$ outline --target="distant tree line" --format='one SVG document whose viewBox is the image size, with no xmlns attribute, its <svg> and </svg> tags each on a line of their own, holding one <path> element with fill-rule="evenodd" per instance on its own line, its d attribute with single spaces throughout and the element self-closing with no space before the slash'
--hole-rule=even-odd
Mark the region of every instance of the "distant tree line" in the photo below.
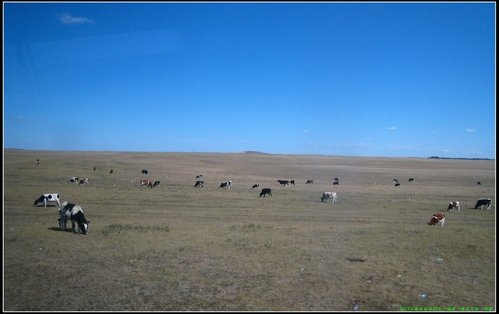
<svg viewBox="0 0 499 314">
<path fill-rule="evenodd" d="M 431 156 L 427 158 L 434 159 L 448 159 L 465 160 L 493 160 L 495 159 L 485 158 L 473 158 L 455 157 L 456 158 L 450 157 L 445 157 L 435 156 Z"/>
</svg>

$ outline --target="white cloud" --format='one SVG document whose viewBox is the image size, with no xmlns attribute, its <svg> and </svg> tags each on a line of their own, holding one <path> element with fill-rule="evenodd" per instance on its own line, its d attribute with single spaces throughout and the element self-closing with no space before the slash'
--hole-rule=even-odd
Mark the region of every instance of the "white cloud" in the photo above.
<svg viewBox="0 0 499 314">
<path fill-rule="evenodd" d="M 312 131 L 305 129 L 301 131 L 305 134 L 309 134 L 313 132 Z"/>
<path fill-rule="evenodd" d="M 81 17 L 73 16 L 68 13 L 62 13 L 60 14 L 59 15 L 59 21 L 63 24 L 71 25 L 80 24 L 92 24 L 95 22 L 94 21 L 85 17 Z"/>
<path fill-rule="evenodd" d="M 394 126 L 390 126 L 392 127 L 389 127 L 386 129 L 391 130 L 395 130 L 398 128 Z"/>
<path fill-rule="evenodd" d="M 468 128 L 464 130 L 467 131 L 465 132 L 471 133 L 475 132 L 475 129 L 469 128 Z"/>
</svg>

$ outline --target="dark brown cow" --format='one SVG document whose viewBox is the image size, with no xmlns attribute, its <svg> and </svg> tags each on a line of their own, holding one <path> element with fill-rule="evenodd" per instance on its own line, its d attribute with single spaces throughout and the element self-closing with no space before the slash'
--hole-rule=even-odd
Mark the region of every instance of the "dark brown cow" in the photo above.
<svg viewBox="0 0 499 314">
<path fill-rule="evenodd" d="M 268 195 L 272 196 L 272 193 L 271 188 L 264 188 L 261 190 L 260 197 L 264 196 L 265 198 L 267 194 Z"/>
</svg>

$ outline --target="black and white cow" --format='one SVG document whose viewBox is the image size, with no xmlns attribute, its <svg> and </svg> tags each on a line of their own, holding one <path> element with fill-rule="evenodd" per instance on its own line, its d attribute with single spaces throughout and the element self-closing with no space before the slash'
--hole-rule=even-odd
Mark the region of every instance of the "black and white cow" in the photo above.
<svg viewBox="0 0 499 314">
<path fill-rule="evenodd" d="M 55 202 L 60 208 L 60 194 L 58 193 L 46 193 L 48 194 L 43 194 L 34 202 L 34 206 L 38 204 L 39 203 L 43 202 L 44 206 L 45 207 L 46 207 L 48 202 Z"/>
<path fill-rule="evenodd" d="M 339 178 L 335 177 L 333 181 L 333 185 L 339 185 Z"/>
<path fill-rule="evenodd" d="M 36 159 L 35 164 L 37 166 L 41 165 L 40 164 L 40 160 L 38 159 Z"/>
<path fill-rule="evenodd" d="M 203 187 L 204 185 L 204 181 L 202 180 L 197 180 L 194 186 L 195 187 Z"/>
<path fill-rule="evenodd" d="M 451 201 L 450 203 L 449 201 L 448 209 L 446 210 L 451 211 L 456 211 L 460 212 L 460 205 L 459 201 Z"/>
<path fill-rule="evenodd" d="M 322 202 L 328 202 L 335 203 L 337 200 L 337 196 L 336 192 L 323 192 L 321 199 Z"/>
<path fill-rule="evenodd" d="M 260 197 L 264 196 L 265 198 L 267 194 L 268 195 L 272 196 L 272 193 L 271 188 L 264 188 L 261 190 Z"/>
<path fill-rule="evenodd" d="M 306 184 L 313 184 L 314 182 L 314 180 L 312 179 L 307 179 Z"/>
<path fill-rule="evenodd" d="M 259 184 L 253 184 L 251 188 L 252 189 L 258 188 L 259 186 Z"/>
<path fill-rule="evenodd" d="M 203 174 L 200 174 L 196 176 L 196 179 L 202 180 L 203 178 Z"/>
<path fill-rule="evenodd" d="M 79 182 L 80 178 L 78 177 L 70 177 L 69 182 L 69 183 L 76 184 Z"/>
<path fill-rule="evenodd" d="M 219 187 L 220 188 L 226 188 L 230 189 L 232 186 L 232 182 L 231 180 L 227 180 L 227 181 L 222 182 Z"/>
<path fill-rule="evenodd" d="M 486 209 L 489 210 L 491 209 L 491 199 L 489 198 L 482 198 L 478 200 L 474 208 L 477 209 L 478 209 L 479 206 L 482 211 L 483 209 L 483 207 L 486 206 Z"/>
<path fill-rule="evenodd" d="M 160 187 L 160 181 L 156 180 L 153 185 L 153 187 Z"/>
<path fill-rule="evenodd" d="M 87 178 L 80 178 L 79 183 L 79 185 L 83 185 L 85 184 L 89 185 L 89 179 Z"/>
<path fill-rule="evenodd" d="M 148 175 L 148 170 L 144 170 L 146 169 L 142 170 L 142 174 L 147 175 Z"/>
<path fill-rule="evenodd" d="M 414 181 L 414 177 L 413 179 L 412 177 L 408 179 L 408 182 L 413 182 Z"/>
<path fill-rule="evenodd" d="M 286 180 L 280 179 L 276 181 L 282 186 L 296 185 L 295 184 L 295 180 Z"/>
<path fill-rule="evenodd" d="M 72 231 L 76 233 L 80 231 L 85 235 L 89 234 L 88 233 L 88 225 L 90 221 L 86 220 L 82 209 L 80 205 L 69 203 L 66 200 L 59 209 L 59 224 L 60 230 L 65 231 L 66 229 L 66 224 L 69 219 L 72 223 Z"/>
<path fill-rule="evenodd" d="M 393 182 L 395 185 L 399 183 L 399 181 L 398 180 L 394 178 L 393 181 Z"/>
</svg>

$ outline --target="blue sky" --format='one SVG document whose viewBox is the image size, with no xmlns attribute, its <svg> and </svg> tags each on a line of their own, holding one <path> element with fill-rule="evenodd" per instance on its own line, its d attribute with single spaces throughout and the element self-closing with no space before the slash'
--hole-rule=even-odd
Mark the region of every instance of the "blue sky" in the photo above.
<svg viewBox="0 0 499 314">
<path fill-rule="evenodd" d="M 446 157 L 495 158 L 495 57 L 495 2 L 419 3 L 304 3 L 194 3 L 7 3 L 3 2 L 4 42 L 4 148 L 70 150 L 178 152 L 230 152 L 259 151 L 268 153 L 406 157 L 427 157 L 435 155 Z"/>
</svg>

